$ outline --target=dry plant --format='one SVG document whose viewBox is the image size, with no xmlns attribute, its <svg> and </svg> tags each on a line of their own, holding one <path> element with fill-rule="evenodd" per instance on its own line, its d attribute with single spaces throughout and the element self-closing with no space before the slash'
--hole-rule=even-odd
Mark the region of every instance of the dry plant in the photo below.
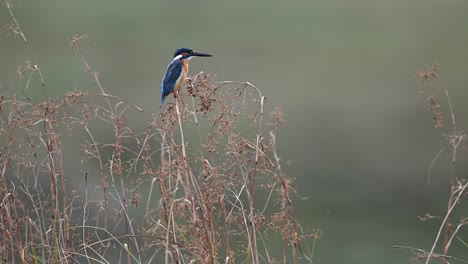
<svg viewBox="0 0 468 264">
<path fill-rule="evenodd" d="M 139 107 L 117 96 L 107 93 L 100 80 L 99 73 L 89 65 L 83 53 L 82 44 L 88 40 L 85 36 L 75 36 L 70 39 L 70 46 L 93 81 L 93 86 L 86 90 L 67 92 L 64 96 L 48 97 L 46 80 L 54 76 L 43 76 L 37 62 L 28 61 L 22 66 L 17 67 L 16 76 L 25 86 L 2 89 L 0 96 L 0 234 L 0 257 L 2 263 L 291 263 L 307 260 L 311 264 L 320 230 L 304 230 L 296 220 L 292 204 L 292 179 L 283 172 L 281 158 L 277 150 L 277 129 L 284 121 L 284 115 L 278 107 L 269 115 L 264 114 L 265 98 L 255 86 L 247 82 L 216 82 L 210 74 L 201 73 L 187 80 L 187 88 L 175 102 L 164 104 L 157 113 L 149 116 Z M 67 154 L 70 137 L 81 143 L 82 159 L 73 162 L 72 169 Z M 147 121 L 148 127 L 142 131 L 127 124 L 127 116 L 131 114 Z M 14 23 L 10 26 L 26 43 L 26 37 L 14 16 L 11 0 L 5 2 Z M 31 89 L 43 87 L 42 98 L 33 98 L 28 94 Z M 270 243 L 275 240 L 280 241 L 282 251 L 272 249 Z M 71 177 L 81 177 L 82 187 L 77 187 Z M 139 226 L 136 220 L 143 220 Z"/>
<path fill-rule="evenodd" d="M 458 128 L 450 94 L 448 88 L 442 87 L 430 92 L 426 95 L 427 91 L 418 91 L 418 98 L 428 103 L 428 110 L 432 115 L 435 122 L 435 127 L 441 129 L 445 130 L 444 137 L 447 143 L 439 152 L 431 163 L 429 170 L 429 178 L 432 167 L 441 154 L 448 146 L 451 158 L 450 171 L 447 176 L 449 187 L 449 193 L 445 215 L 439 216 L 435 216 L 428 212 L 425 216 L 419 218 L 423 221 L 431 219 L 436 219 L 441 220 L 440 226 L 430 250 L 426 250 L 401 246 L 395 246 L 395 248 L 410 250 L 414 253 L 414 259 L 420 262 L 429 263 L 433 260 L 439 260 L 443 264 L 453 261 L 464 263 L 468 263 L 468 261 L 448 255 L 448 251 L 455 238 L 468 248 L 468 244 L 465 239 L 458 235 L 462 227 L 468 225 L 468 216 L 461 216 L 457 219 L 452 218 L 454 211 L 457 207 L 461 207 L 461 199 L 468 194 L 468 181 L 464 175 L 458 175 L 456 170 L 457 158 L 460 149 L 466 149 L 467 137 L 464 131 Z M 432 86 L 433 82 L 439 82 L 440 80 L 436 72 L 439 66 L 438 64 L 434 64 L 425 71 L 416 73 L 418 82 L 427 88 Z M 440 246 L 440 253 L 435 253 L 438 243 Z"/>
</svg>

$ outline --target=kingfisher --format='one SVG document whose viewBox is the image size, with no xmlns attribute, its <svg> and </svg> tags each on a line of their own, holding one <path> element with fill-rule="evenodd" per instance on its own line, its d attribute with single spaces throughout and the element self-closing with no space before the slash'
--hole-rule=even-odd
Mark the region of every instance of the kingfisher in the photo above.
<svg viewBox="0 0 468 264">
<path fill-rule="evenodd" d="M 184 82 L 187 76 L 188 72 L 189 60 L 195 56 L 202 57 L 212 57 L 212 55 L 204 53 L 196 52 L 191 49 L 187 48 L 180 48 L 175 51 L 173 60 L 169 64 L 167 68 L 161 84 L 161 105 L 165 99 L 170 93 L 174 93 L 175 99 L 177 96 L 176 94 Z"/>
</svg>

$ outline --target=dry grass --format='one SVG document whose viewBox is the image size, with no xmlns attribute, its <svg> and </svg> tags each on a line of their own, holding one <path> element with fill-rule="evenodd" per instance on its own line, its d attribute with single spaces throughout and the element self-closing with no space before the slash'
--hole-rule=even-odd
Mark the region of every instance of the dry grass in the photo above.
<svg viewBox="0 0 468 264">
<path fill-rule="evenodd" d="M 461 263 L 468 263 L 468 260 L 463 259 L 448 255 L 450 247 L 455 238 L 461 241 L 467 247 L 468 244 L 458 234 L 462 227 L 468 225 L 468 216 L 462 216 L 457 219 L 452 219 L 452 215 L 456 209 L 463 211 L 460 204 L 462 198 L 468 194 L 468 183 L 466 176 L 457 174 L 456 168 L 458 160 L 457 156 L 461 149 L 466 149 L 467 137 L 465 133 L 457 127 L 456 117 L 448 89 L 444 87 L 433 90 L 433 83 L 439 85 L 440 80 L 436 72 L 440 64 L 434 64 L 425 71 L 417 72 L 417 80 L 425 89 L 418 92 L 418 98 L 428 104 L 428 110 L 431 114 L 435 123 L 435 128 L 442 129 L 447 144 L 442 148 L 431 163 L 429 170 L 428 181 L 434 163 L 447 148 L 450 154 L 450 171 L 447 175 L 449 189 L 449 193 L 445 215 L 438 216 L 428 213 L 419 219 L 423 221 L 437 219 L 441 221 L 440 226 L 430 250 L 426 250 L 402 246 L 395 246 L 395 248 L 403 249 L 411 251 L 414 255 L 413 259 L 418 262 L 428 263 L 438 261 L 443 264 L 452 262 Z M 438 249 L 442 253 L 435 253 Z"/>
<path fill-rule="evenodd" d="M 2 90 L 0 97 L 0 142 L 2 150 L 0 157 L 0 257 L 3 263 L 288 263 L 306 260 L 311 263 L 316 241 L 320 234 L 319 230 L 304 231 L 295 219 L 291 196 L 294 191 L 291 178 L 283 172 L 281 159 L 277 149 L 276 131 L 284 121 L 284 115 L 278 107 L 270 114 L 264 113 L 265 99 L 259 89 L 247 82 L 216 82 L 210 74 L 201 73 L 188 80 L 186 88 L 174 103 L 165 103 L 157 113 L 149 116 L 137 106 L 117 96 L 108 94 L 100 81 L 99 74 L 87 61 L 82 48 L 86 36 L 75 36 L 69 40 L 70 46 L 89 74 L 94 86 L 88 91 L 70 91 L 63 96 L 49 97 L 45 80 L 54 76 L 43 76 L 39 66 L 30 61 L 17 68 L 16 75 L 26 86 Z M 70 170 L 68 152 L 70 137 L 81 143 L 81 160 L 75 162 Z M 27 45 L 27 40 L 14 16 L 11 1 L 5 1 L 14 23 L 3 29 L 20 36 Z M 126 119 L 129 114 L 147 121 L 148 126 L 143 130 L 129 126 Z M 31 98 L 28 94 L 31 88 L 42 87 L 42 98 Z M 282 252 L 270 248 L 272 238 L 284 244 Z M 80 178 L 80 186 L 76 186 L 76 178 Z M 144 215 L 137 208 L 144 208 Z"/>
<path fill-rule="evenodd" d="M 166 102 L 157 113 L 149 116 L 134 104 L 107 92 L 100 81 L 99 72 L 88 63 L 82 49 L 86 36 L 74 36 L 69 40 L 71 48 L 83 65 L 94 85 L 87 91 L 71 91 L 62 96 L 49 97 L 46 80 L 54 76 L 43 76 L 40 66 L 29 60 L 16 67 L 16 77 L 24 86 L 0 87 L 0 259 L 1 263 L 278 263 L 312 262 L 320 230 L 303 228 L 296 220 L 292 204 L 293 179 L 284 173 L 281 157 L 277 150 L 276 132 L 285 121 L 283 112 L 277 107 L 272 113 L 265 113 L 265 98 L 260 90 L 250 83 L 233 81 L 217 82 L 210 74 L 201 73 L 188 79 L 186 88 L 174 103 Z M 426 215 L 422 220 L 439 219 L 440 225 L 431 248 L 427 250 L 400 246 L 395 247 L 413 252 L 415 261 L 428 263 L 432 260 L 443 263 L 468 261 L 447 254 L 455 238 L 466 243 L 458 234 L 468 222 L 468 217 L 452 218 L 453 212 L 460 209 L 460 201 L 467 193 L 468 181 L 456 172 L 457 155 L 466 145 L 466 135 L 457 126 L 448 88 L 428 92 L 425 88 L 418 96 L 425 101 L 438 129 L 443 129 L 447 144 L 451 154 L 451 170 L 447 175 L 450 188 L 446 212 L 441 216 Z M 11 19 L 11 24 L 1 26 L 0 35 L 15 37 L 28 46 L 28 40 L 14 14 L 14 6 L 11 0 L 5 0 L 3 5 Z M 416 74 L 422 86 L 441 81 L 436 73 L 438 64 Z M 71 169 L 68 154 L 70 137 L 81 144 L 81 159 L 74 161 Z M 130 126 L 127 121 L 128 115 L 137 116 L 149 125 L 144 129 Z M 42 89 L 42 98 L 33 98 L 29 96 L 30 89 Z M 283 250 L 272 247 L 274 241 L 280 241 Z"/>
</svg>

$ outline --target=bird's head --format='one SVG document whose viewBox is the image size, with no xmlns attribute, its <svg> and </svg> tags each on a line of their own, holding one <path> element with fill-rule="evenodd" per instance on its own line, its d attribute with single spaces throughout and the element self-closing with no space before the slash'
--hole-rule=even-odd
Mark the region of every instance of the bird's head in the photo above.
<svg viewBox="0 0 468 264">
<path fill-rule="evenodd" d="M 204 57 L 212 57 L 212 55 L 204 53 L 196 52 L 190 49 L 186 48 L 180 48 L 179 50 L 178 48 L 174 54 L 174 59 L 172 60 L 190 59 L 195 56 Z"/>
</svg>

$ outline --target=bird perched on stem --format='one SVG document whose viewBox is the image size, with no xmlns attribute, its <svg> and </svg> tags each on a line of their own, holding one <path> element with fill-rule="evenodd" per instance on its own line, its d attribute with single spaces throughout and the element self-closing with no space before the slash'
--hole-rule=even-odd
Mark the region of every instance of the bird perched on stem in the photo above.
<svg viewBox="0 0 468 264">
<path fill-rule="evenodd" d="M 170 93 L 174 93 L 174 97 L 177 98 L 177 93 L 180 88 L 184 82 L 187 76 L 188 72 L 189 61 L 192 57 L 196 56 L 203 57 L 212 57 L 212 55 L 203 53 L 196 52 L 190 49 L 186 48 L 181 48 L 176 50 L 173 60 L 170 63 L 167 68 L 161 84 L 161 105 L 165 99 Z"/>
</svg>

